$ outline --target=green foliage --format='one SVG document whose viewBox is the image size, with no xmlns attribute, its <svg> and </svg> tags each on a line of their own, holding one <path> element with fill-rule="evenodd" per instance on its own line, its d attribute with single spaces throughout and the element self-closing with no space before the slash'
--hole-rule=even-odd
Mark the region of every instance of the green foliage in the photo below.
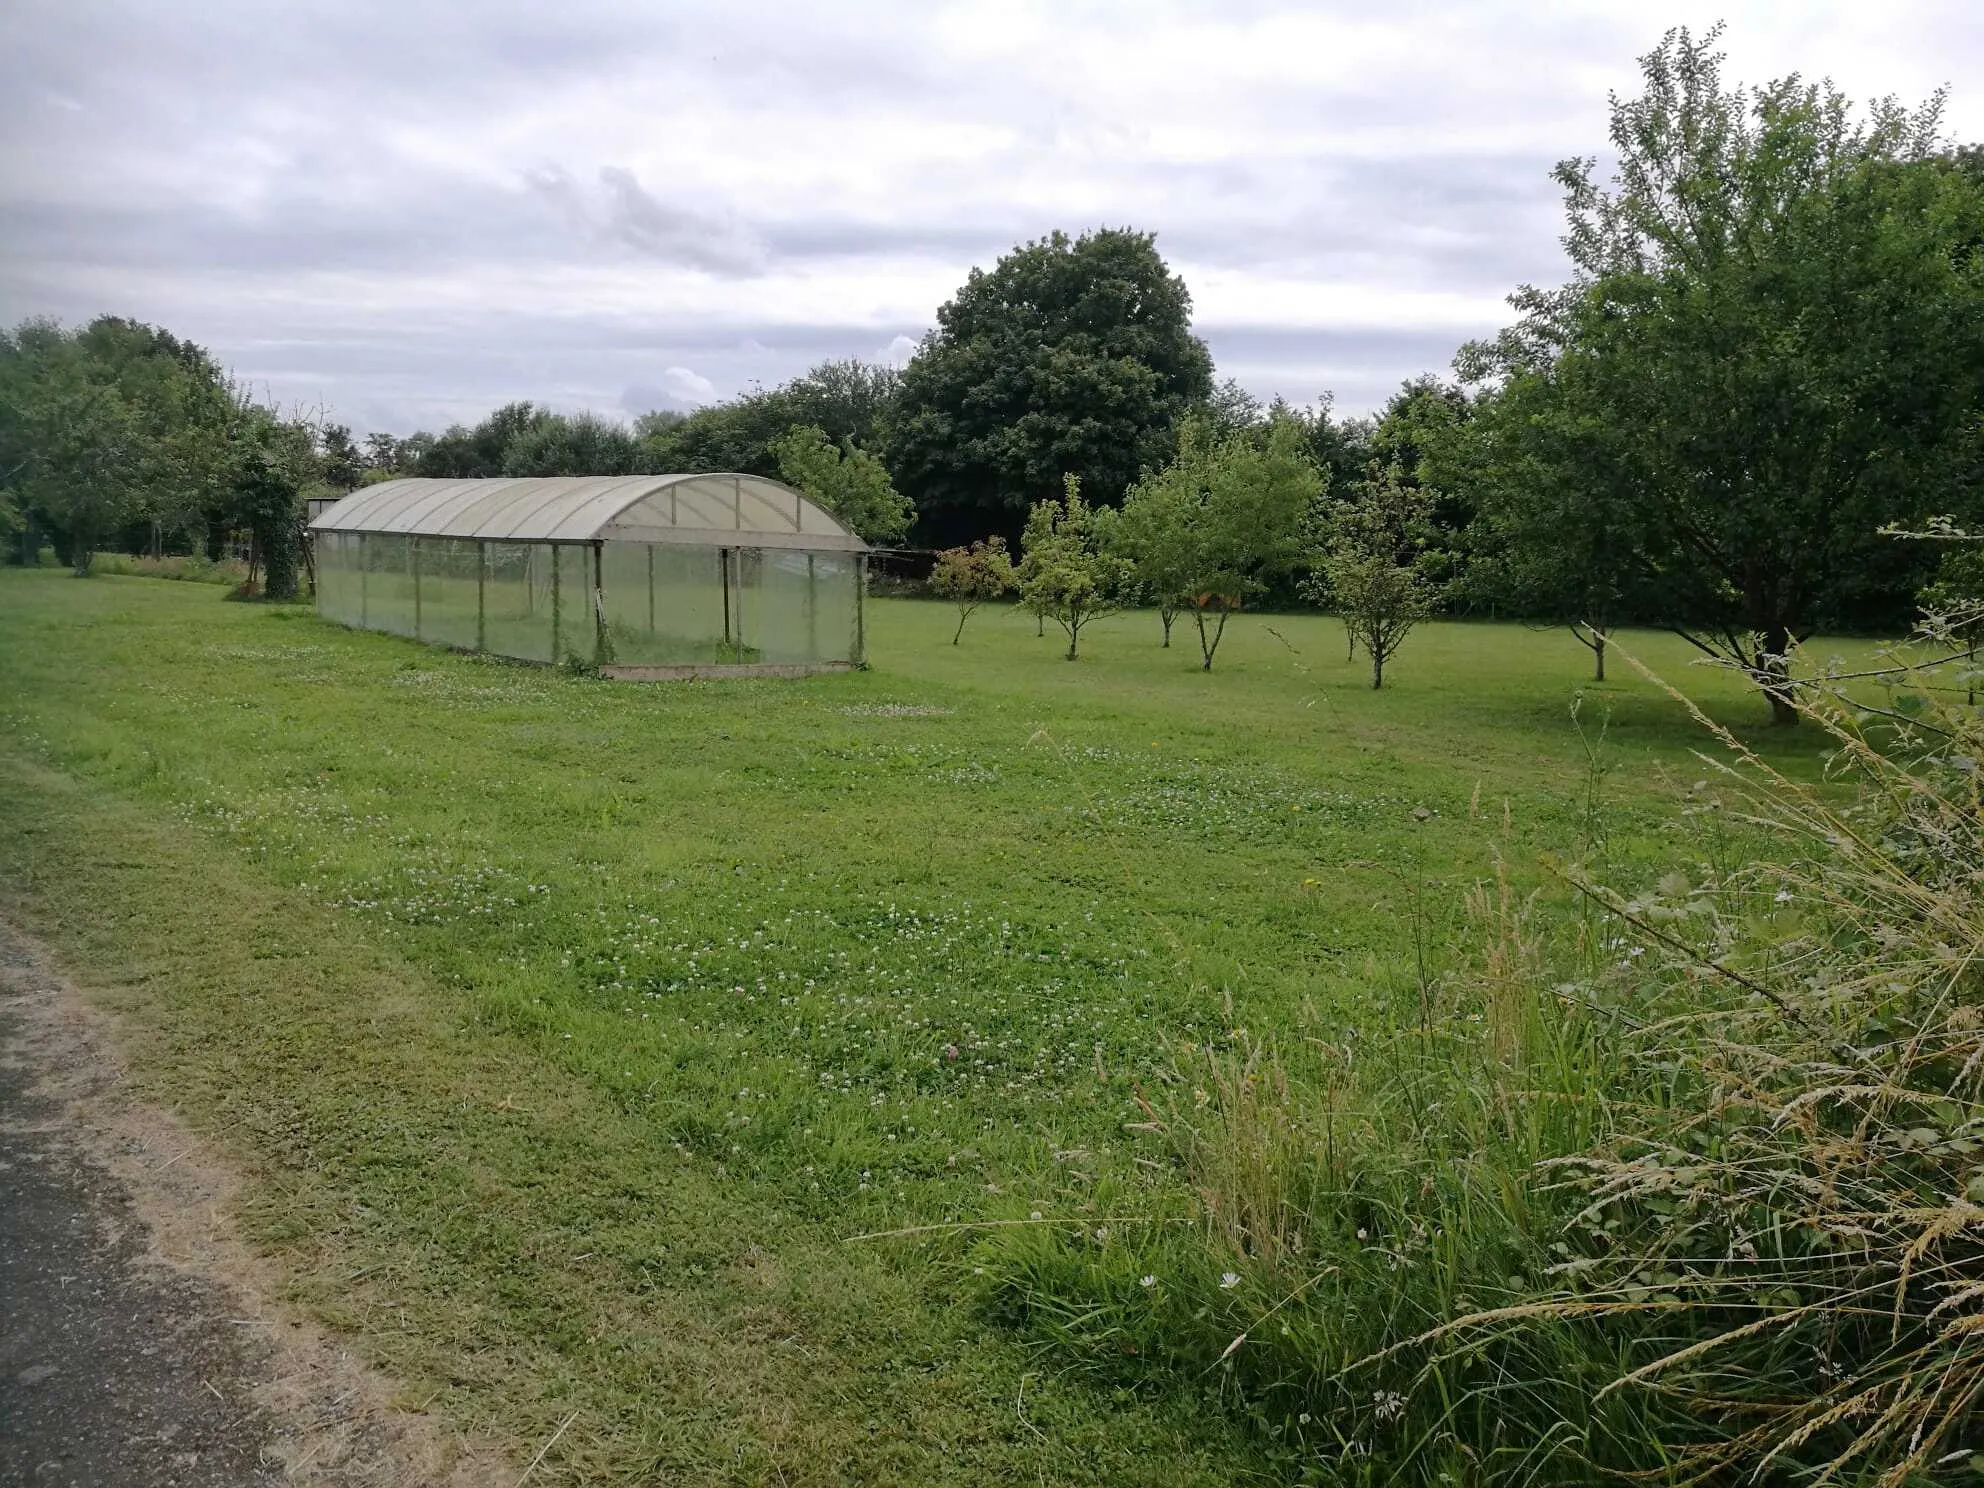
<svg viewBox="0 0 1984 1488">
<path fill-rule="evenodd" d="M 1374 466 L 1351 498 L 1321 510 L 1315 539 L 1314 576 L 1304 585 L 1311 597 L 1337 610 L 1349 634 L 1353 651 L 1361 645 L 1371 663 L 1372 689 L 1382 688 L 1385 666 L 1415 626 L 1435 611 L 1440 589 L 1428 574 L 1428 544 L 1434 500 L 1431 490 L 1407 484 L 1398 467 Z"/>
<path fill-rule="evenodd" d="M 322 483 L 330 488 L 330 494 L 341 495 L 358 487 L 365 473 L 363 456 L 353 440 L 348 426 L 328 422 L 316 433 Z"/>
<path fill-rule="evenodd" d="M 1112 506 L 1142 471 L 1167 457 L 1176 418 L 1213 395 L 1210 356 L 1189 328 L 1190 297 L 1181 279 L 1169 272 L 1151 234 L 1099 229 L 1072 240 L 1060 232 L 1012 251 L 988 271 L 974 269 L 959 292 L 937 312 L 938 324 L 904 372 L 885 453 L 898 483 L 917 505 L 919 532 L 928 542 L 952 543 L 1000 531 L 1011 537 L 1025 513 L 1044 500 L 1057 500 L 1065 472 L 1078 475 L 1095 501 Z"/>
<path fill-rule="evenodd" d="M 1127 599 L 1135 576 L 1128 561 L 1101 548 L 1095 512 L 1082 497 L 1079 476 L 1065 476 L 1063 500 L 1038 503 L 1028 517 L 1022 559 L 1015 573 L 1023 601 L 1040 616 L 1053 619 L 1069 637 L 1068 661 L 1077 660 L 1081 631 L 1093 621 L 1120 608 Z"/>
<path fill-rule="evenodd" d="M 390 457 L 402 473 L 429 478 L 485 478 L 518 473 L 505 468 L 513 444 L 556 417 L 525 400 L 502 405 L 472 428 L 456 424 L 437 437 L 417 436 L 404 451 L 395 448 Z M 533 446 L 522 458 L 533 464 L 555 463 L 558 459 L 593 459 L 606 451 L 578 444 L 569 428 Z M 611 443 L 611 438 L 596 421 L 579 438 Z M 619 470 L 605 471 L 532 469 L 531 474 L 626 473 Z M 615 449 L 623 464 L 627 456 Z"/>
<path fill-rule="evenodd" d="M 1860 124 L 1837 91 L 1788 78 L 1754 91 L 1724 87 L 1713 42 L 1677 30 L 1642 60 L 1644 95 L 1613 104 L 1617 182 L 1601 188 L 1587 159 L 1560 164 L 1575 277 L 1558 291 L 1523 290 L 1511 300 L 1523 317 L 1495 343 L 1463 354 L 1468 375 L 1506 380 L 1492 463 L 1508 474 L 1544 466 L 1545 480 L 1495 479 L 1480 493 L 1510 540 L 1528 546 L 1558 512 L 1564 531 L 1595 535 L 1553 580 L 1529 576 L 1569 602 L 1584 590 L 1598 603 L 1657 603 L 1656 619 L 1759 679 L 1780 722 L 1797 716 L 1780 678 L 1792 642 L 1822 622 L 1897 623 L 1920 580 L 1919 557 L 1877 538 L 1883 524 L 1920 518 L 1924 493 L 1974 489 L 1984 385 L 1984 259 L 1968 248 L 1984 234 L 1984 193 L 1972 175 L 1934 154 L 1939 100 L 1914 113 L 1882 102 Z"/>
<path fill-rule="evenodd" d="M 865 541 L 885 544 L 901 540 L 915 514 L 908 501 L 896 491 L 883 464 L 871 454 L 846 439 L 838 448 L 823 428 L 795 425 L 771 445 L 781 479 L 801 490 Z"/>
<path fill-rule="evenodd" d="M 71 333 L 50 321 L 29 321 L 0 340 L 0 481 L 17 505 L 51 529 L 65 561 L 86 575 L 95 552 L 133 522 L 181 533 L 209 521 L 231 477 L 231 441 L 241 402 L 203 350 L 149 326 L 105 316 Z"/>
<path fill-rule="evenodd" d="M 930 592 L 955 604 L 959 617 L 951 644 L 959 644 L 967 619 L 982 604 L 1000 597 L 1015 586 L 1015 574 L 1003 537 L 996 536 L 962 547 L 943 550 L 937 556 L 928 581 Z"/>
<path fill-rule="evenodd" d="M 254 423 L 234 461 L 232 512 L 252 533 L 254 561 L 262 569 L 262 594 L 272 601 L 290 601 L 298 597 L 304 538 L 300 472 L 309 466 L 310 449 L 305 432 L 266 417 Z"/>
<path fill-rule="evenodd" d="M 1392 396 L 1373 426 L 1368 443 L 1371 459 L 1388 468 L 1395 468 L 1404 485 L 1427 487 L 1432 497 L 1427 519 L 1430 528 L 1423 567 L 1429 578 L 1451 598 L 1464 598 L 1468 591 L 1465 576 L 1475 504 L 1470 487 L 1464 482 L 1440 478 L 1441 457 L 1464 441 L 1475 411 L 1474 401 L 1463 388 L 1444 383 L 1429 375 L 1409 380 Z"/>
<path fill-rule="evenodd" d="M 879 449 L 900 376 L 893 368 L 846 359 L 823 362 L 803 375 L 773 389 L 756 388 L 734 399 L 674 417 L 647 416 L 652 422 L 642 430 L 648 445 L 648 469 L 670 472 L 733 471 L 776 477 L 780 468 L 775 447 L 793 426 L 819 427 L 837 445 L 850 441 L 867 450 Z"/>
<path fill-rule="evenodd" d="M 1183 608 L 1192 611 L 1201 643 L 1203 669 L 1210 670 L 1229 615 L 1299 564 L 1305 553 L 1305 521 L 1322 491 L 1322 481 L 1307 452 L 1303 428 L 1278 409 L 1264 423 L 1221 436 L 1207 423 L 1190 418 L 1181 426 L 1177 457 L 1130 488 L 1121 508 L 1095 514 L 1101 547 L 1131 563 L 1140 592 L 1158 607 L 1167 646 L 1173 617 Z"/>
<path fill-rule="evenodd" d="M 637 473 L 643 465 L 642 448 L 628 427 L 587 412 L 572 415 L 534 414 L 503 447 L 501 474 L 512 476 L 624 475 Z M 513 411 L 529 412 L 529 405 L 521 403 L 491 418 Z"/>
</svg>

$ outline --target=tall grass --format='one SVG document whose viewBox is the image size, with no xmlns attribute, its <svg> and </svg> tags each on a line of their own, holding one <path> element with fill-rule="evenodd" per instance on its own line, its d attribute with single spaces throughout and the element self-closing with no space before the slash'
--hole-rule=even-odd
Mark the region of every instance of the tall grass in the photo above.
<svg viewBox="0 0 1984 1488">
<path fill-rule="evenodd" d="M 237 559 L 210 560 L 202 555 L 169 555 L 161 557 L 115 553 L 99 553 L 92 559 L 92 572 L 99 574 L 124 575 L 231 585 L 239 585 L 247 581 L 247 565 Z"/>
<path fill-rule="evenodd" d="M 1298 1480 L 1340 1483 L 1834 1482 L 1891 1485 L 1978 1480 L 1984 1356 L 1984 731 L 1964 662 L 1898 654 L 1875 674 L 1814 679 L 1802 706 L 1835 747 L 1827 780 L 1799 784 L 1698 713 L 1716 747 L 1682 811 L 1699 851 L 1643 886 L 1607 884 L 1595 748 L 1585 861 L 1558 870 L 1568 902 L 1546 907 L 1499 875 L 1469 893 L 1470 953 L 1454 972 L 1404 978 L 1389 1027 L 1273 1047 L 1245 1035 L 1174 1049 L 1166 1080 L 1144 1094 L 1149 1192 L 1107 1199 L 1137 1223 L 1024 1226 L 987 1235 L 973 1257 L 988 1302 L 1100 1374 L 1153 1386 L 1187 1380 L 1259 1421 Z M 1193 1203 L 1167 1206 L 1160 1174 L 1182 1176 Z"/>
</svg>

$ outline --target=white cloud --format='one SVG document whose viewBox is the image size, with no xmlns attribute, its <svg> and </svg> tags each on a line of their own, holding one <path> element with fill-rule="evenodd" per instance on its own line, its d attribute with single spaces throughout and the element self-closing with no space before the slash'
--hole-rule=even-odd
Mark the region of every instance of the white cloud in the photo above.
<svg viewBox="0 0 1984 1488">
<path fill-rule="evenodd" d="M 714 384 L 707 378 L 685 367 L 672 366 L 665 369 L 662 375 L 663 388 L 667 395 L 678 403 L 699 406 L 717 401 L 718 395 Z"/>
</svg>

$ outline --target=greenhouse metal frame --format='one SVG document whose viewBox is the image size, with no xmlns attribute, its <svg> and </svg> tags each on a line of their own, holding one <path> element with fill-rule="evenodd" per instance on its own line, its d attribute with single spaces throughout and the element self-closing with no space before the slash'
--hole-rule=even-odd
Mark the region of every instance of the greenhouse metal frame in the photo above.
<svg viewBox="0 0 1984 1488">
<path fill-rule="evenodd" d="M 543 663 L 572 663 L 631 680 L 812 673 L 864 665 L 866 544 L 801 492 L 763 477 L 734 473 L 651 476 L 396 480 L 361 489 L 312 519 L 318 612 L 326 619 L 460 649 Z"/>
</svg>

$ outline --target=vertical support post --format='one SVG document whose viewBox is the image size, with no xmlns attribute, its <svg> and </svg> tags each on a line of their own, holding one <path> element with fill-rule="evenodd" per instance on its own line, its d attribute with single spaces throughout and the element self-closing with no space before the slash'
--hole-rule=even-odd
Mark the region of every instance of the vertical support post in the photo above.
<svg viewBox="0 0 1984 1488">
<path fill-rule="evenodd" d="M 863 553 L 857 556 L 856 573 L 857 580 L 856 629 L 853 663 L 858 666 L 865 666 L 865 593 L 867 585 L 867 555 Z"/>
<path fill-rule="evenodd" d="M 595 645 L 594 664 L 599 665 L 608 661 L 608 640 L 603 591 L 603 541 L 595 539 L 592 545 L 592 590 L 595 621 Z"/>
<path fill-rule="evenodd" d="M 409 571 L 411 576 L 414 594 L 414 635 L 416 639 L 422 639 L 422 621 L 421 568 L 420 564 L 421 538 L 411 537 L 409 541 Z"/>
<path fill-rule="evenodd" d="M 817 584 L 815 555 L 809 552 L 806 556 L 807 584 L 805 607 L 807 626 L 807 662 L 819 661 L 817 627 Z"/>
<path fill-rule="evenodd" d="M 734 528 L 741 531 L 741 477 L 733 475 L 733 498 Z"/>
<path fill-rule="evenodd" d="M 361 628 L 369 628 L 368 578 L 371 537 L 366 534 L 360 534 L 357 539 L 360 598 L 360 618 Z"/>
<path fill-rule="evenodd" d="M 477 539 L 477 610 L 476 649 L 480 652 L 486 650 L 486 584 L 488 569 L 488 542 Z"/>
<path fill-rule="evenodd" d="M 550 544 L 545 547 L 550 559 L 551 575 L 552 627 L 551 661 L 555 664 L 559 662 L 561 655 L 561 566 L 558 545 Z"/>
<path fill-rule="evenodd" d="M 726 659 L 734 659 L 730 575 L 730 549 L 719 548 L 719 556 L 722 596 L 724 633 L 723 640 Z"/>
<path fill-rule="evenodd" d="M 647 544 L 646 549 L 647 583 L 648 593 L 648 631 L 651 637 L 655 632 L 656 612 L 654 573 L 654 544 Z"/>
</svg>

